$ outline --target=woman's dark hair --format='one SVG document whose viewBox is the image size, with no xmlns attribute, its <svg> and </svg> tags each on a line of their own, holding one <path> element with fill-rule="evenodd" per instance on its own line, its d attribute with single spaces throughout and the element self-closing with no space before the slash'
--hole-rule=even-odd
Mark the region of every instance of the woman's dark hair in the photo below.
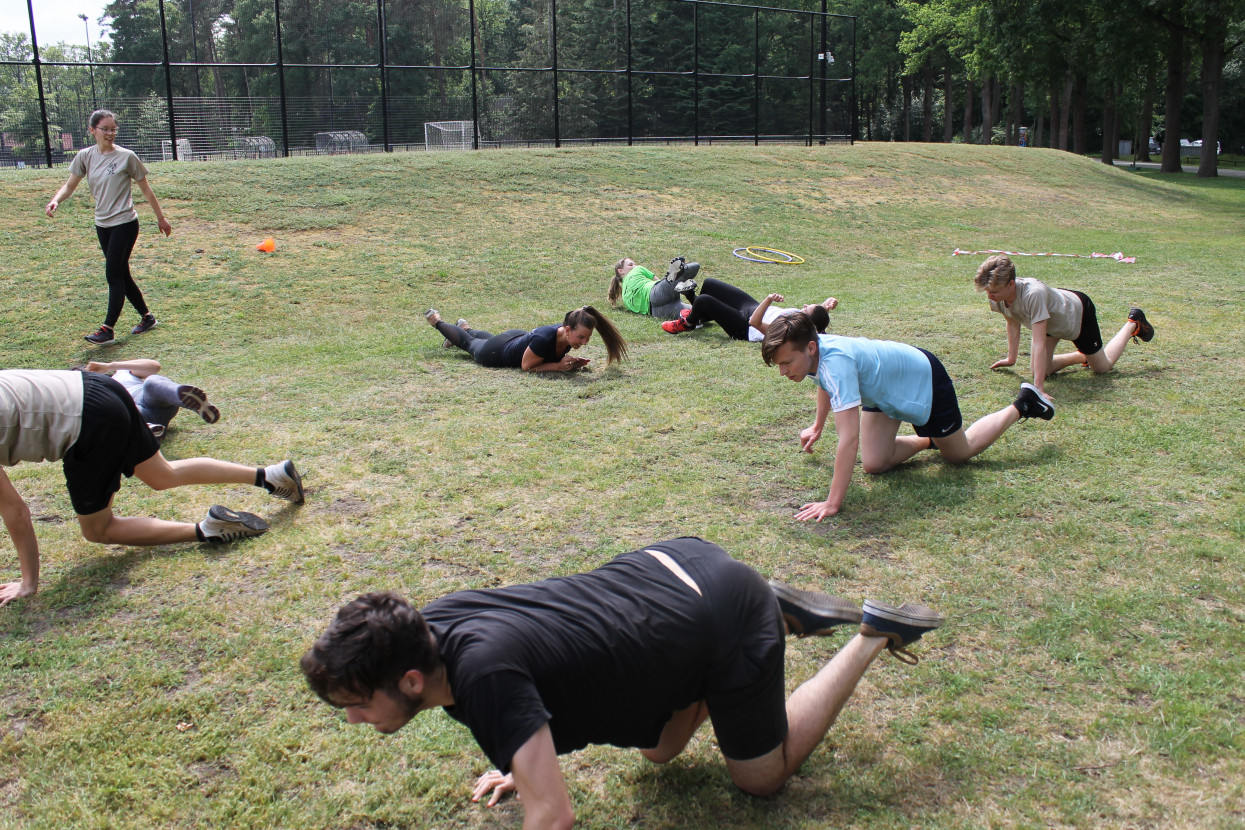
<svg viewBox="0 0 1245 830">
<path fill-rule="evenodd" d="M 801 311 L 795 311 L 778 317 L 769 324 L 768 330 L 762 342 L 761 353 L 766 366 L 772 365 L 776 357 L 777 350 L 783 345 L 789 343 L 799 348 L 803 348 L 817 336 L 813 323 L 808 314 Z"/>
<path fill-rule="evenodd" d="M 300 665 L 311 689 L 324 701 L 339 708 L 350 703 L 370 700 L 375 692 L 384 691 L 397 696 L 399 681 L 410 669 L 430 674 L 442 665 L 434 640 L 420 611 L 394 592 L 375 592 L 360 596 L 340 609 L 334 620 L 301 659 Z"/>
<path fill-rule="evenodd" d="M 102 120 L 110 117 L 116 119 L 116 115 L 112 111 L 105 109 L 99 109 L 92 112 L 89 118 L 89 124 L 90 128 L 96 128 Z"/>
<path fill-rule="evenodd" d="M 615 326 L 602 314 L 591 306 L 585 306 L 578 309 L 568 312 L 564 318 L 563 325 L 573 329 L 579 327 L 585 327 L 590 331 L 598 331 L 607 349 L 608 358 L 607 365 L 621 360 L 626 357 L 627 348 L 625 341 Z"/>
<path fill-rule="evenodd" d="M 810 315 L 811 320 L 818 333 L 825 334 L 829 323 L 829 312 L 824 306 L 819 304 L 814 307 Z"/>
</svg>

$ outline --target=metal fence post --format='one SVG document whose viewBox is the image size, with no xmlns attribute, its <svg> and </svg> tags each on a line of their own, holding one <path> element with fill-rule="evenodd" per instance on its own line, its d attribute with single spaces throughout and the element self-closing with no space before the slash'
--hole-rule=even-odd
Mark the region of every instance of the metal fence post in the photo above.
<svg viewBox="0 0 1245 830">
<path fill-rule="evenodd" d="M 759 9 L 754 9 L 754 99 L 753 103 L 754 117 L 754 146 L 759 146 L 759 111 L 760 89 L 760 61 L 759 38 Z"/>
<path fill-rule="evenodd" d="M 808 127 L 808 138 L 806 146 L 811 147 L 813 142 L 815 95 L 816 57 L 815 41 L 816 33 L 815 28 L 816 18 L 815 14 L 810 13 L 809 18 L 810 27 L 809 34 L 809 53 L 810 57 L 809 70 Z"/>
<path fill-rule="evenodd" d="M 469 16 L 470 64 L 472 100 L 473 149 L 480 150 L 479 139 L 480 128 L 479 123 L 477 78 L 477 58 L 475 33 L 476 22 L 474 0 L 468 0 Z"/>
<path fill-rule="evenodd" d="M 52 156 L 49 127 L 45 96 L 42 84 L 41 63 L 39 55 L 33 11 L 32 0 L 27 0 L 32 46 L 33 63 L 35 70 L 40 105 L 42 129 L 45 147 L 45 155 L 48 168 L 52 168 Z"/>
<path fill-rule="evenodd" d="M 627 140 L 628 146 L 632 146 L 634 133 L 633 116 L 632 31 L 631 0 L 626 0 L 626 70 L 627 92 Z"/>
<path fill-rule="evenodd" d="M 820 77 L 819 108 L 819 133 L 821 137 L 821 144 L 825 144 L 827 140 L 826 109 L 827 104 L 826 97 L 826 79 L 828 59 L 827 0 L 822 0 L 821 35 L 820 50 L 821 56 L 819 73 Z"/>
<path fill-rule="evenodd" d="M 164 0 L 159 0 L 158 4 L 161 29 L 163 63 L 166 85 L 166 96 L 169 121 L 169 131 L 172 154 L 174 162 L 179 159 L 175 123 L 175 118 L 171 72 Z"/>
<path fill-rule="evenodd" d="M 286 99 L 286 92 L 283 53 L 283 47 L 280 12 L 280 0 L 273 0 L 274 8 L 278 76 L 279 86 L 279 99 L 283 145 L 283 157 L 289 157 L 290 153 Z"/>
<path fill-rule="evenodd" d="M 391 151 L 389 135 L 388 94 L 387 30 L 384 0 L 377 0 L 377 14 L 379 34 L 379 57 L 382 127 L 382 141 L 385 153 Z"/>
<path fill-rule="evenodd" d="M 852 17 L 852 70 L 850 94 L 851 110 L 851 126 L 849 142 L 854 145 L 854 141 L 859 139 L 859 129 L 856 92 L 856 67 L 857 63 L 856 46 L 856 17 Z"/>
<path fill-rule="evenodd" d="M 698 146 L 699 132 L 699 42 L 699 2 L 693 6 L 693 21 L 694 25 L 693 38 L 693 58 L 694 104 L 694 146 Z"/>
<path fill-rule="evenodd" d="M 557 33 L 557 5 L 556 0 L 550 0 L 551 18 L 552 62 L 553 97 L 553 120 L 555 148 L 560 148 L 560 120 L 559 103 Z"/>
</svg>

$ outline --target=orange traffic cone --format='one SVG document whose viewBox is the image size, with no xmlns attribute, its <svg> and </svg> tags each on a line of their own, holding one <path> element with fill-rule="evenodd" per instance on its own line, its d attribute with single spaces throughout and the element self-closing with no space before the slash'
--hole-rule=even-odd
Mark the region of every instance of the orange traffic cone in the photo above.
<svg viewBox="0 0 1245 830">
<path fill-rule="evenodd" d="M 271 237 L 265 239 L 255 247 L 258 251 L 267 252 L 273 252 L 275 249 L 275 239 Z"/>
</svg>

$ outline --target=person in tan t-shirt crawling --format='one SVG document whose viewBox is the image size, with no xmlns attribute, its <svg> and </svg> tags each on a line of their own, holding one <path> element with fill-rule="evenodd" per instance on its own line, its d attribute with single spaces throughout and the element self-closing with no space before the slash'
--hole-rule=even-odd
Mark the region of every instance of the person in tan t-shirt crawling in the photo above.
<svg viewBox="0 0 1245 830">
<path fill-rule="evenodd" d="M 1044 386 L 1046 378 L 1062 369 L 1079 364 L 1086 365 L 1096 373 L 1108 373 L 1123 353 L 1130 338 L 1149 342 L 1154 336 L 1154 330 L 1141 308 L 1131 307 L 1126 323 L 1104 347 L 1097 319 L 1095 306 L 1088 296 L 1079 291 L 1051 288 L 1038 279 L 1016 277 L 1015 267 L 1007 255 L 994 255 L 984 261 L 975 275 L 975 288 L 987 294 L 991 310 L 1001 313 L 1007 320 L 1008 353 L 1006 357 L 991 364 L 991 370 L 1016 364 L 1021 325 L 1031 329 L 1031 366 L 1034 386 L 1043 394 L 1049 395 Z M 1055 350 L 1059 340 L 1071 340 L 1077 351 L 1056 355 Z"/>
</svg>

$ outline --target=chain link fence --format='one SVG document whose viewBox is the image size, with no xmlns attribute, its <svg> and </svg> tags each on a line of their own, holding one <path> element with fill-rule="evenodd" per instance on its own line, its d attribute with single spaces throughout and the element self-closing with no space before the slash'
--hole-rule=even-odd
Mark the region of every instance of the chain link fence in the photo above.
<svg viewBox="0 0 1245 830">
<path fill-rule="evenodd" d="M 853 139 L 855 17 L 827 13 L 693 0 L 117 0 L 107 6 L 107 39 L 91 39 L 91 20 L 79 14 L 80 29 L 52 4 L 35 5 L 33 0 L 0 0 L 0 19 L 29 18 L 28 32 L 0 32 L 0 167 L 61 165 L 91 141 L 85 126 L 94 108 L 114 110 L 122 130 L 120 141 L 147 161 L 277 157 L 292 155 L 605 143 L 845 142 Z"/>
</svg>

